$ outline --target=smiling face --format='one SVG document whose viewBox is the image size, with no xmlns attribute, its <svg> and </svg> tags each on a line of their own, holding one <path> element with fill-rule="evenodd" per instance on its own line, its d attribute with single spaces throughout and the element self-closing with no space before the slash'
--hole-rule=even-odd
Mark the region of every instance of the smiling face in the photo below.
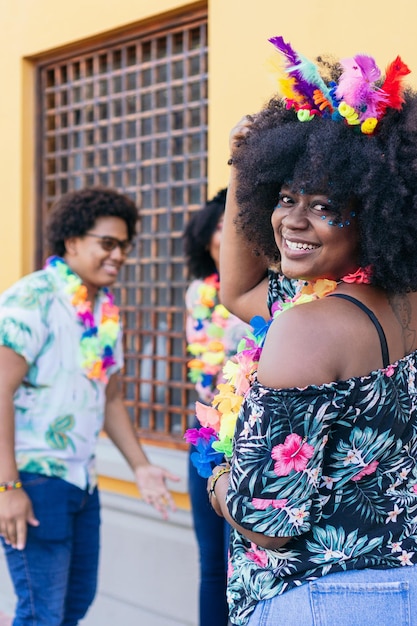
<svg viewBox="0 0 417 626">
<path fill-rule="evenodd" d="M 116 281 L 119 271 L 126 258 L 118 245 L 111 251 L 103 250 L 101 237 L 107 237 L 114 238 L 121 242 L 125 242 L 128 238 L 128 231 L 125 221 L 119 217 L 107 216 L 98 218 L 88 233 L 95 236 L 88 236 L 74 237 L 65 241 L 66 251 L 64 258 L 71 269 L 80 276 L 88 291 L 89 298 L 94 298 L 99 288 L 110 286 Z"/>
<path fill-rule="evenodd" d="M 282 272 L 288 277 L 309 280 L 324 278 L 335 280 L 358 269 L 358 251 L 359 243 L 357 223 L 351 207 L 347 206 L 340 215 L 334 211 L 331 201 L 327 196 L 320 194 L 306 194 L 294 191 L 284 186 L 281 190 L 279 202 L 272 215 L 271 220 L 276 243 L 280 251 Z"/>
</svg>

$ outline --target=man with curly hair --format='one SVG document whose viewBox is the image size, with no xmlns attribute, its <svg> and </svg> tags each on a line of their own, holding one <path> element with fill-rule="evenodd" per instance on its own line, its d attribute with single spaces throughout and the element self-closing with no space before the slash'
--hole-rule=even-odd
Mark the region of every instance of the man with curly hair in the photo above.
<svg viewBox="0 0 417 626">
<path fill-rule="evenodd" d="M 132 469 L 142 497 L 165 517 L 174 504 L 164 481 L 177 479 L 164 469 L 150 464 L 136 436 L 119 390 L 118 377 L 123 361 L 119 313 L 110 291 L 131 248 L 139 212 L 133 201 L 111 189 L 89 188 L 65 194 L 51 210 L 47 227 L 47 239 L 52 254 L 42 270 L 24 277 L 1 295 L 0 302 L 0 535 L 18 601 L 14 625 L 73 626 L 84 617 L 96 594 L 99 548 L 100 507 L 95 466 L 95 451 L 98 435 L 102 428 L 124 456 Z"/>
</svg>

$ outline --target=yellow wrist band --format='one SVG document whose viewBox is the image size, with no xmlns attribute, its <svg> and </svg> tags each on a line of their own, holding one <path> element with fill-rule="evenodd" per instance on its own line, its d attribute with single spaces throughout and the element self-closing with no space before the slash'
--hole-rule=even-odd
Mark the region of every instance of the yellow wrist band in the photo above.
<svg viewBox="0 0 417 626">
<path fill-rule="evenodd" d="M 209 491 L 209 500 L 212 496 L 216 497 L 215 491 L 215 487 L 216 483 L 220 476 L 226 473 L 230 473 L 230 467 L 226 466 L 227 467 L 222 467 L 213 477 Z"/>
</svg>

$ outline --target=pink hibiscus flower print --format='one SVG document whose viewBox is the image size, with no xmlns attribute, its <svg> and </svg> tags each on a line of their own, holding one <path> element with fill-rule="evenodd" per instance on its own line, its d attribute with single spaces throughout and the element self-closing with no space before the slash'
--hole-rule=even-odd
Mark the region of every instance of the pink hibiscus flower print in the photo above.
<svg viewBox="0 0 417 626">
<path fill-rule="evenodd" d="M 375 472 L 380 462 L 376 461 L 372 461 L 372 462 L 361 469 L 361 471 L 352 477 L 352 481 L 358 481 L 362 478 L 367 475 L 369 475 Z"/>
<path fill-rule="evenodd" d="M 276 509 L 282 509 L 287 505 L 288 499 L 267 499 L 253 498 L 252 501 L 253 506 L 258 510 L 265 510 L 271 506 Z"/>
<path fill-rule="evenodd" d="M 279 476 L 288 476 L 292 470 L 298 472 L 303 471 L 306 467 L 309 459 L 314 455 L 314 447 L 307 443 L 297 434 L 294 433 L 287 436 L 284 443 L 273 447 L 271 456 L 276 462 L 274 465 L 274 472 Z"/>
<path fill-rule="evenodd" d="M 246 552 L 247 558 L 262 567 L 266 567 L 268 561 L 268 557 L 265 551 L 259 548 L 251 541 L 251 550 Z"/>
</svg>

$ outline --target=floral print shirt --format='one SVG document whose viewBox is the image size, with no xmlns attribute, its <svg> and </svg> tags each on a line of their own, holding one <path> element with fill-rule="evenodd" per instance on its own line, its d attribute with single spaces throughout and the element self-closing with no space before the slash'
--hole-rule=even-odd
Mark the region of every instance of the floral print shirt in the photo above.
<svg viewBox="0 0 417 626">
<path fill-rule="evenodd" d="M 23 278 L 3 293 L 0 299 L 0 344 L 10 348 L 25 359 L 28 365 L 27 375 L 14 395 L 15 421 L 15 453 L 19 470 L 59 477 L 79 487 L 92 489 L 96 484 L 95 461 L 95 448 L 98 436 L 103 424 L 105 401 L 105 383 L 87 378 L 81 366 L 80 341 L 83 330 L 61 280 L 52 266 Z M 121 335 L 113 351 L 116 362 L 108 371 L 109 376 L 123 366 Z M 101 307 L 102 296 L 99 292 L 95 306 L 96 321 Z"/>
<path fill-rule="evenodd" d="M 244 401 L 236 428 L 230 485 L 227 500 L 229 511 L 237 523 L 249 530 L 275 537 L 292 537 L 282 549 L 270 550 L 256 546 L 232 528 L 228 582 L 228 596 L 232 624 L 244 626 L 258 601 L 265 600 L 324 575 L 353 569 L 405 567 L 417 564 L 417 391 L 416 387 L 417 351 L 386 368 L 371 372 L 368 376 L 303 388 L 277 389 L 265 387 L 255 380 Z"/>
</svg>

